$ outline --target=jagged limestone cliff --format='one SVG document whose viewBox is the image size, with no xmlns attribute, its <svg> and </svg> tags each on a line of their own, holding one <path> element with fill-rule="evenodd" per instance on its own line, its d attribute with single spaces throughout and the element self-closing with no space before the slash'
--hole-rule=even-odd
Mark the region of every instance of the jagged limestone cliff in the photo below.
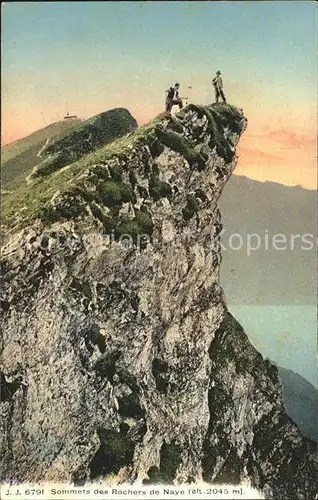
<svg viewBox="0 0 318 500">
<path fill-rule="evenodd" d="M 134 481 L 176 483 L 199 481 L 240 483 L 246 479 L 268 498 L 309 499 L 315 495 L 316 446 L 302 435 L 285 413 L 276 369 L 253 348 L 244 332 L 228 311 L 219 280 L 221 256 L 217 238 L 222 229 L 217 201 L 236 164 L 235 146 L 247 123 L 242 112 L 228 105 L 215 105 L 203 108 L 191 105 L 173 117 L 159 117 L 154 122 L 93 155 L 88 155 L 63 173 L 63 169 L 47 184 L 34 185 L 34 199 L 17 215 L 9 206 L 6 222 L 11 234 L 2 253 L 3 291 L 2 400 L 1 407 L 2 437 L 1 460 L 2 480 L 28 481 L 33 480 L 79 481 L 98 480 L 111 474 L 116 482 Z"/>
</svg>

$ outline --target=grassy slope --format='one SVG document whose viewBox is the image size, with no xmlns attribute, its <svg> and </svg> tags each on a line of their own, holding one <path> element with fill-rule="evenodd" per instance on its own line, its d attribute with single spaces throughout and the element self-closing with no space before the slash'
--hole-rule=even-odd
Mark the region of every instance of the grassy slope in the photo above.
<svg viewBox="0 0 318 500">
<path fill-rule="evenodd" d="M 98 163 L 102 163 L 114 156 L 124 156 L 129 154 L 139 141 L 144 142 L 152 141 L 156 139 L 156 128 L 159 123 L 165 119 L 165 115 L 160 115 L 152 121 L 152 122 L 121 138 L 112 142 L 101 148 L 93 152 L 88 154 L 72 164 L 70 167 L 63 169 L 49 176 L 39 178 L 31 184 L 21 184 L 12 192 L 5 196 L 2 217 L 3 222 L 7 227 L 18 226 L 18 227 L 25 226 L 38 217 L 41 209 L 52 197 L 58 191 L 63 192 L 77 185 L 77 180 L 80 174 L 84 172 L 88 167 Z M 219 118 L 226 122 L 233 121 L 233 125 L 237 117 L 237 110 L 231 106 L 219 104 L 210 106 L 208 111 L 205 107 L 205 112 L 208 113 L 212 121 L 213 128 L 216 128 L 218 135 L 220 135 Z M 187 144 L 178 144 L 180 153 L 180 146 L 189 149 Z M 187 142 L 180 135 L 175 133 L 183 143 Z M 204 108 L 194 107 L 199 110 Z M 213 117 L 210 116 L 213 109 Z"/>
<path fill-rule="evenodd" d="M 134 130 L 138 127 L 138 123 L 126 109 L 122 108 L 114 108 L 94 116 L 83 122 L 62 137 L 59 135 L 54 138 L 45 149 L 44 160 L 32 171 L 32 178 L 36 177 L 40 177 L 52 174 L 58 170 L 75 162 L 88 153 L 98 149 L 124 135 Z"/>
<path fill-rule="evenodd" d="M 75 124 L 79 124 L 79 120 L 73 121 L 69 120 L 65 120 L 52 123 L 44 128 L 37 130 L 33 132 L 27 136 L 10 143 L 2 147 L 1 150 L 2 161 L 5 162 L 22 153 L 28 149 L 29 147 L 42 142 L 53 135 L 57 134 L 65 129 L 68 129 Z"/>
<path fill-rule="evenodd" d="M 55 138 L 56 136 L 61 137 L 67 134 L 72 130 L 78 127 L 82 122 L 79 120 L 66 120 L 57 122 L 37 131 L 22 139 L 16 141 L 1 148 L 1 187 L 5 190 L 11 190 L 15 188 L 22 182 L 24 182 L 25 176 L 29 174 L 33 167 L 42 161 L 37 155 L 41 148 L 45 143 L 47 139 Z"/>
<path fill-rule="evenodd" d="M 43 158 L 39 158 L 37 154 L 45 144 L 47 139 L 51 139 L 47 151 L 51 149 L 51 153 L 64 147 L 69 145 L 68 137 L 72 141 L 73 133 L 84 133 L 88 126 L 92 126 L 96 129 L 100 129 L 102 134 L 109 136 L 109 140 L 113 140 L 122 134 L 122 129 L 127 121 L 133 120 L 128 111 L 117 108 L 95 115 L 84 121 L 78 120 L 66 120 L 52 124 L 42 129 L 31 134 L 27 137 L 17 141 L 4 147 L 1 152 L 1 160 L 2 164 L 1 173 L 1 187 L 3 192 L 10 191 L 18 187 L 25 182 L 26 177 L 33 171 L 34 167 L 40 166 L 43 162 Z"/>
<path fill-rule="evenodd" d="M 140 139 L 145 140 L 153 134 L 153 138 L 156 124 L 160 118 L 150 124 L 139 128 L 133 133 L 123 137 L 85 156 L 71 165 L 71 168 L 63 169 L 49 176 L 39 178 L 31 184 L 21 184 L 12 192 L 5 196 L 3 207 L 3 222 L 10 227 L 14 222 L 17 212 L 24 216 L 24 225 L 33 220 L 38 216 L 39 210 L 46 202 L 48 202 L 57 191 L 63 191 L 76 185 L 76 180 L 80 174 L 86 170 L 91 165 L 104 162 L 108 159 L 116 155 L 121 155 L 128 154 L 134 146 Z"/>
</svg>

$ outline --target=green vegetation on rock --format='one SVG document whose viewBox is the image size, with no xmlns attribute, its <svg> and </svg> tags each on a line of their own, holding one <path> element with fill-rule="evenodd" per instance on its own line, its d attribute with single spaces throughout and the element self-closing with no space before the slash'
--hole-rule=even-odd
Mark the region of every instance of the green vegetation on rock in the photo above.
<svg viewBox="0 0 318 500">
<path fill-rule="evenodd" d="M 93 459 L 90 465 L 92 479 L 109 473 L 117 473 L 120 469 L 122 467 L 131 463 L 133 456 L 135 445 L 133 442 L 121 433 L 111 429 L 105 429 L 100 427 L 97 431 L 100 441 L 100 447 Z"/>
<path fill-rule="evenodd" d="M 52 222 L 58 219 L 58 213 L 54 214 L 52 219 L 51 209 L 49 204 L 52 197 L 59 191 L 64 194 L 68 194 L 82 182 L 82 175 L 89 167 L 93 177 L 97 181 L 97 175 L 101 174 L 106 179 L 110 178 L 106 168 L 102 165 L 114 157 L 126 160 L 140 145 L 153 143 L 157 141 L 155 130 L 156 125 L 164 120 L 164 116 L 159 116 L 149 124 L 139 128 L 133 132 L 110 143 L 93 152 L 89 153 L 75 162 L 69 167 L 65 169 L 61 169 L 49 176 L 36 178 L 31 184 L 22 183 L 12 192 L 8 193 L 5 197 L 3 205 L 3 223 L 8 227 L 14 226 L 17 228 L 25 227 L 42 214 L 49 212 L 48 218 L 44 219 L 47 223 Z M 69 206 L 61 211 L 68 218 L 72 217 L 71 210 Z M 74 209 L 75 213 L 72 215 L 77 216 L 83 213 L 82 209 Z M 93 172 L 95 168 L 98 169 L 96 176 Z"/>
<path fill-rule="evenodd" d="M 50 205 L 45 205 L 40 209 L 39 216 L 43 222 L 48 223 L 53 223 L 63 219 L 68 220 L 75 219 L 88 213 L 82 199 L 71 190 L 64 193 L 58 205 L 54 206 Z"/>
<path fill-rule="evenodd" d="M 187 196 L 187 202 L 186 207 L 182 209 L 183 218 L 187 221 L 191 219 L 198 210 L 199 208 L 199 204 L 195 196 L 191 194 Z"/>
<path fill-rule="evenodd" d="M 205 168 L 205 161 L 201 154 L 196 151 L 190 141 L 186 139 L 178 133 L 173 130 L 163 130 L 158 127 L 156 131 L 158 137 L 162 143 L 174 151 L 180 153 L 188 162 L 190 166 L 194 166 L 201 170 Z"/>
<path fill-rule="evenodd" d="M 181 448 L 174 442 L 168 443 L 164 442 L 161 448 L 160 453 L 160 467 L 159 471 L 156 467 L 151 468 L 148 472 L 149 479 L 149 483 L 156 484 L 173 484 L 173 481 L 175 478 L 178 467 L 182 463 L 181 452 Z"/>
<path fill-rule="evenodd" d="M 73 163 L 50 174 L 33 179 L 31 183 L 20 182 L 14 191 L 7 193 L 4 197 L 2 220 L 5 228 L 21 229 L 40 217 L 47 224 L 63 219 L 74 219 L 85 216 L 91 213 L 101 221 L 107 231 L 116 229 L 118 235 L 128 232 L 136 236 L 146 227 L 145 234 L 152 234 L 152 224 L 148 217 L 138 215 L 132 220 L 118 221 L 118 211 L 123 203 L 136 201 L 134 189 L 138 192 L 142 189 L 147 197 L 146 189 L 139 185 L 136 176 L 132 174 L 131 161 L 132 157 L 136 159 L 141 146 L 147 146 L 153 158 L 161 154 L 165 146 L 183 155 L 191 167 L 200 170 L 205 168 L 207 158 L 196 150 L 193 143 L 181 135 L 183 128 L 182 118 L 188 109 L 193 109 L 200 115 L 208 117 L 212 143 L 217 145 L 218 153 L 229 161 L 233 156 L 229 143 L 223 137 L 222 114 L 227 116 L 232 130 L 240 128 L 242 117 L 236 109 L 227 105 L 215 105 L 204 107 L 190 105 L 179 113 L 176 117 L 168 117 L 164 114 L 160 115 L 150 123 L 83 156 Z M 144 173 L 149 180 L 149 194 L 155 201 L 163 197 L 171 197 L 171 186 L 160 179 L 160 173 L 155 170 Z M 185 219 L 195 212 L 194 204 L 190 200 L 184 213 Z M 98 121 L 103 119 L 101 115 L 90 123 L 99 128 Z M 65 134 L 59 141 L 64 144 L 69 140 L 69 135 Z M 129 182 L 123 182 L 123 172 L 128 173 Z M 108 161 L 116 158 L 117 165 L 107 165 Z M 103 209 L 103 205 L 112 211 L 107 213 Z M 73 128 L 73 135 L 78 129 L 78 125 Z M 54 153 L 54 144 L 52 144 L 52 153 Z M 47 168 L 51 169 L 49 161 Z M 165 131 L 162 124 L 166 125 Z"/>
<path fill-rule="evenodd" d="M 116 238 L 122 238 L 126 236 L 132 239 L 134 243 L 138 243 L 138 237 L 147 235 L 151 235 L 153 231 L 153 224 L 151 216 L 148 211 L 136 211 L 134 219 L 123 221 L 115 230 L 115 234 Z"/>
<path fill-rule="evenodd" d="M 155 173 L 153 173 L 150 178 L 149 181 L 149 193 L 153 198 L 155 200 L 165 197 L 169 198 L 171 196 L 172 192 L 171 186 L 167 183 L 159 179 L 159 175 Z"/>
<path fill-rule="evenodd" d="M 101 200 L 104 205 L 109 207 L 121 205 L 127 202 L 133 202 L 135 199 L 134 191 L 130 186 L 120 181 L 119 182 L 111 181 L 106 181 L 106 182 L 99 184 L 97 188 Z"/>
<path fill-rule="evenodd" d="M 51 157 L 46 158 L 37 165 L 33 173 L 32 172 L 32 177 L 37 177 L 51 174 L 63 166 L 65 166 L 65 161 L 67 161 L 62 153 L 58 152 L 60 153 L 56 153 Z"/>
<path fill-rule="evenodd" d="M 118 413 L 123 417 L 128 417 L 138 419 L 144 418 L 145 414 L 144 410 L 141 408 L 138 395 L 133 392 L 132 393 L 119 399 L 119 408 Z"/>
<path fill-rule="evenodd" d="M 242 122 L 242 117 L 239 111 L 235 107 L 225 103 L 218 103 L 208 107 L 212 114 L 213 114 L 214 120 L 217 126 L 223 125 L 221 126 L 231 128 L 231 131 L 238 134 L 242 132 L 242 127 L 241 120 Z"/>
</svg>

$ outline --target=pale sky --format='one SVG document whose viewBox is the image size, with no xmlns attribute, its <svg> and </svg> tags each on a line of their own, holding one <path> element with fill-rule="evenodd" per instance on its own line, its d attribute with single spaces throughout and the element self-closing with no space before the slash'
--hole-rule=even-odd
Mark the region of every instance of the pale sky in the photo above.
<svg viewBox="0 0 318 500">
<path fill-rule="evenodd" d="M 243 109 L 248 119 L 248 128 L 239 147 L 239 164 L 236 173 L 262 180 L 272 180 L 291 185 L 299 184 L 309 188 L 317 188 L 317 169 L 316 165 L 317 105 L 316 18 L 317 8 L 314 2 L 299 1 L 197 2 L 51 2 L 6 2 L 2 7 L 2 136 L 3 144 L 10 142 L 63 117 L 66 111 L 84 118 L 118 106 L 127 107 L 141 125 L 163 111 L 165 89 L 177 81 L 181 83 L 181 95 L 188 96 L 191 102 L 205 104 L 213 102 L 214 94 L 211 82 L 216 70 L 222 70 L 225 92 L 229 103 Z"/>
</svg>

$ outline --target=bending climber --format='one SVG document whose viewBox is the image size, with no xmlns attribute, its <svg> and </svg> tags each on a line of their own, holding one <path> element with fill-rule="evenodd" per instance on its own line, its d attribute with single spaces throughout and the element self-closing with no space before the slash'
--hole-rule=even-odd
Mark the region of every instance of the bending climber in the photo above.
<svg viewBox="0 0 318 500">
<path fill-rule="evenodd" d="M 168 91 L 167 89 L 166 104 L 165 109 L 167 113 L 171 113 L 171 112 L 173 105 L 179 105 L 179 109 L 182 109 L 183 107 L 182 99 L 179 96 L 179 90 L 180 86 L 178 82 L 173 86 L 175 87 L 170 87 Z"/>
<path fill-rule="evenodd" d="M 219 97 L 221 97 L 224 103 L 226 103 L 226 99 L 223 90 L 223 84 L 220 71 L 218 71 L 217 70 L 216 75 L 212 81 L 212 83 L 215 89 L 215 95 L 216 103 L 220 102 L 219 101 Z"/>
</svg>

